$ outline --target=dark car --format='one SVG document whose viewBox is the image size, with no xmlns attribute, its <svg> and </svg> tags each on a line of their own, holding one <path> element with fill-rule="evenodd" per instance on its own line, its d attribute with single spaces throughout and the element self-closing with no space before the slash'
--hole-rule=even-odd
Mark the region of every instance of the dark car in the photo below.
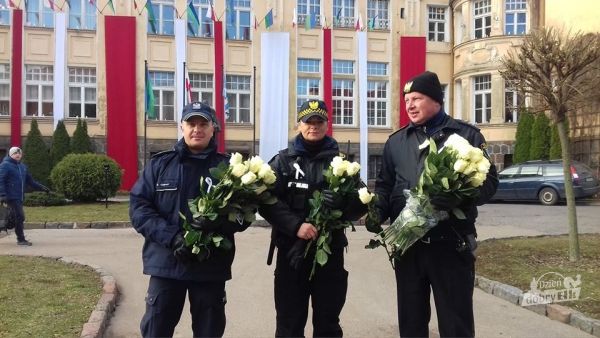
<svg viewBox="0 0 600 338">
<path fill-rule="evenodd" d="M 496 193 L 492 199 L 495 200 L 520 200 L 525 201 L 538 200 L 545 205 L 554 205 L 561 199 L 565 199 L 565 194 L 563 168 L 562 160 L 552 160 L 548 161 L 530 161 L 509 167 L 499 173 L 499 185 Z M 600 184 L 590 168 L 580 162 L 571 161 L 570 174 L 573 184 L 575 198 L 579 198 L 592 196 L 600 191 Z"/>
</svg>

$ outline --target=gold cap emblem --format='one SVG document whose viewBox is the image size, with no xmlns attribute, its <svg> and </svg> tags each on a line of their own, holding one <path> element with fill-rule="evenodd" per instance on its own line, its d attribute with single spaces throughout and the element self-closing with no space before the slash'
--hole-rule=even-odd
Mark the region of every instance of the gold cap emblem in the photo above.
<svg viewBox="0 0 600 338">
<path fill-rule="evenodd" d="M 319 104 L 319 102 L 317 101 L 310 101 L 309 103 L 309 107 L 314 110 L 316 110 L 318 108 Z"/>
<path fill-rule="evenodd" d="M 410 81 L 406 83 L 404 87 L 404 93 L 409 93 L 411 90 L 411 86 L 412 88 L 413 81 Z"/>
</svg>

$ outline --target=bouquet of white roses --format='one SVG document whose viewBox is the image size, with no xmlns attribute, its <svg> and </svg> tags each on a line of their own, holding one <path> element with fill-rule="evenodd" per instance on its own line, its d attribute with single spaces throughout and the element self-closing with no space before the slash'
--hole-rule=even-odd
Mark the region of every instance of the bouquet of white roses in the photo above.
<svg viewBox="0 0 600 338">
<path fill-rule="evenodd" d="M 248 160 L 244 161 L 242 155 L 236 152 L 230 157 L 229 165 L 221 163 L 216 167 L 210 169 L 211 176 L 219 181 L 214 186 L 211 177 L 200 178 L 200 195 L 194 199 L 187 201 L 194 220 L 203 217 L 212 221 L 220 217 L 226 217 L 228 221 L 241 224 L 253 222 L 256 218 L 255 214 L 260 204 L 272 204 L 276 202 L 276 198 L 269 192 L 269 188 L 276 182 L 276 177 L 270 166 L 262 160 L 259 156 L 255 156 Z M 231 242 L 224 235 L 214 231 L 206 231 L 194 229 L 187 221 L 184 215 L 180 215 L 184 220 L 183 227 L 185 231 L 184 238 L 187 246 L 192 247 L 192 251 L 201 260 L 209 257 L 213 249 L 217 248 L 227 250 L 231 248 Z"/>
<path fill-rule="evenodd" d="M 413 189 L 403 191 L 406 198 L 406 205 L 390 226 L 383 231 L 383 240 L 392 247 L 392 251 L 401 255 L 440 221 L 449 218 L 449 213 L 437 210 L 431 205 L 430 196 L 443 196 L 460 200 L 473 199 L 479 195 L 478 187 L 482 185 L 490 168 L 490 163 L 481 149 L 471 146 L 467 140 L 456 134 L 452 134 L 446 141 L 443 147 L 438 151 L 435 142 L 431 140 L 426 141 L 420 148 L 429 147 L 429 152 L 424 164 L 424 168 L 417 185 Z M 452 213 L 459 219 L 466 219 L 465 214 L 460 208 L 453 208 Z"/>
<path fill-rule="evenodd" d="M 307 256 L 313 244 L 315 244 L 315 254 L 311 271 L 310 278 L 314 275 L 316 264 L 323 266 L 327 263 L 331 250 L 330 246 L 332 239 L 332 230 L 341 229 L 352 225 L 352 222 L 342 219 L 342 210 L 331 209 L 323 204 L 323 197 L 320 191 L 315 191 L 311 199 L 309 200 L 310 210 L 308 217 L 308 221 L 316 227 L 318 232 L 318 238 L 310 241 L 307 246 L 305 252 L 305 257 Z M 334 191 L 343 198 L 347 198 L 357 193 L 358 188 L 361 184 L 359 176 L 360 164 L 356 162 L 350 162 L 337 155 L 332 161 L 330 165 L 324 172 L 324 178 L 327 183 L 328 189 Z"/>
</svg>

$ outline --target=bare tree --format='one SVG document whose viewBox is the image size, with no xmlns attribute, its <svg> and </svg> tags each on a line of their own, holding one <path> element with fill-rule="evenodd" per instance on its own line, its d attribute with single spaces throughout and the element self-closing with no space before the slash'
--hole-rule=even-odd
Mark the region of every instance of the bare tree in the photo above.
<svg viewBox="0 0 600 338">
<path fill-rule="evenodd" d="M 524 39 L 522 45 L 517 49 L 511 51 L 501 61 L 500 74 L 522 93 L 533 98 L 534 110 L 546 112 L 552 122 L 556 124 L 562 149 L 563 170 L 568 211 L 569 231 L 569 260 L 574 261 L 579 260 L 579 247 L 575 201 L 570 169 L 570 151 L 568 135 L 565 125 L 565 120 L 568 114 L 572 115 L 578 109 L 591 102 L 591 97 L 597 97 L 600 92 L 600 79 L 589 74 L 596 74 L 600 60 L 600 35 L 596 33 L 584 34 L 580 32 L 573 34 L 550 28 L 544 28 L 532 32 Z"/>
</svg>

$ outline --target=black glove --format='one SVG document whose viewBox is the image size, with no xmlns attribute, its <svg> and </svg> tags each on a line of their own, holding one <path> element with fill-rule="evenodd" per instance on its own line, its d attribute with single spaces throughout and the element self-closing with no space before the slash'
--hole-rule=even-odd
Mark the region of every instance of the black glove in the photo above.
<svg viewBox="0 0 600 338">
<path fill-rule="evenodd" d="M 50 193 L 50 189 L 49 188 L 44 186 L 43 189 L 44 192 L 49 193 Z"/>
<path fill-rule="evenodd" d="M 6 196 L 0 196 L 0 203 L 8 204 L 7 203 L 7 201 Z"/>
<path fill-rule="evenodd" d="M 191 250 L 191 248 L 186 246 L 184 237 L 182 233 L 178 233 L 172 241 L 171 247 L 173 251 L 173 254 L 177 260 L 185 264 L 189 264 L 191 262 L 195 259 L 194 255 Z"/>
<path fill-rule="evenodd" d="M 449 211 L 457 207 L 462 203 L 461 199 L 451 195 L 440 194 L 438 195 L 434 195 L 430 197 L 430 203 L 438 210 L 443 211 Z"/>
<path fill-rule="evenodd" d="M 190 225 L 194 230 L 201 231 L 214 231 L 218 229 L 222 226 L 223 222 L 221 218 L 222 217 L 217 217 L 214 221 L 209 219 L 209 218 L 204 217 L 200 216 L 202 217 L 197 218 L 192 221 Z"/>
<path fill-rule="evenodd" d="M 298 270 L 302 263 L 304 259 L 306 247 L 308 241 L 301 239 L 297 239 L 293 246 L 289 250 L 286 255 L 290 265 L 293 269 Z"/>
<path fill-rule="evenodd" d="M 343 208 L 345 204 L 345 200 L 340 194 L 328 189 L 326 189 L 322 191 L 323 203 L 325 206 L 331 209 L 341 209 Z"/>
<path fill-rule="evenodd" d="M 383 231 L 383 229 L 381 225 L 380 226 L 380 221 L 378 216 L 373 216 L 377 218 L 376 220 L 372 218 L 368 215 L 365 220 L 365 226 L 367 230 L 367 231 L 378 234 L 379 233 Z"/>
</svg>

